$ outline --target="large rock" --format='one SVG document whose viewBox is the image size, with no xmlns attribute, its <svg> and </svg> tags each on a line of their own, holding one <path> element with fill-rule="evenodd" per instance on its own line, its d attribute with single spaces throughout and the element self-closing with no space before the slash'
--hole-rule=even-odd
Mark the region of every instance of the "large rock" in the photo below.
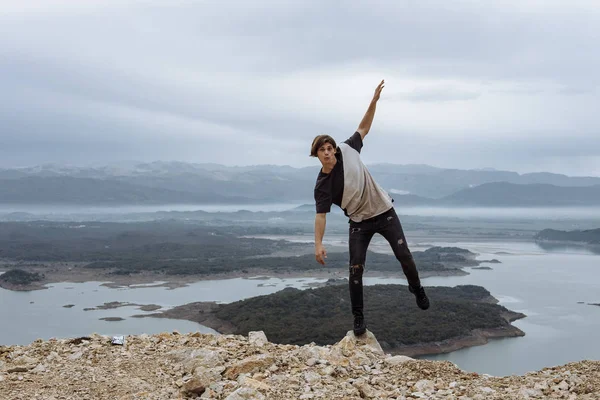
<svg viewBox="0 0 600 400">
<path fill-rule="evenodd" d="M 366 365 L 383 357 L 385 354 L 372 332 L 368 331 L 362 336 L 355 336 L 353 331 L 349 331 L 345 337 L 339 342 L 332 346 L 330 353 L 327 358 L 330 363 L 346 367 L 351 364 L 356 365 Z"/>
<path fill-rule="evenodd" d="M 384 356 L 385 354 L 375 336 L 373 333 L 367 330 L 365 334 L 358 336 L 354 335 L 353 331 L 349 331 L 343 339 L 333 347 L 340 347 L 346 355 L 357 349 L 363 352 L 373 354 L 380 356 Z"/>
<path fill-rule="evenodd" d="M 268 343 L 268 339 L 263 331 L 250 331 L 248 335 L 249 343 L 258 347 L 261 347 Z"/>
<path fill-rule="evenodd" d="M 224 364 L 223 357 L 216 351 L 208 349 L 185 349 L 169 352 L 168 354 L 172 359 L 183 364 L 184 370 L 188 373 L 192 373 L 198 368 L 215 368 Z"/>
<path fill-rule="evenodd" d="M 259 355 L 251 356 L 244 359 L 235 363 L 225 371 L 225 376 L 231 380 L 235 380 L 240 374 L 249 373 L 261 372 L 265 370 L 271 366 L 274 362 L 274 358 L 270 355 L 266 354 L 261 354 Z"/>
</svg>

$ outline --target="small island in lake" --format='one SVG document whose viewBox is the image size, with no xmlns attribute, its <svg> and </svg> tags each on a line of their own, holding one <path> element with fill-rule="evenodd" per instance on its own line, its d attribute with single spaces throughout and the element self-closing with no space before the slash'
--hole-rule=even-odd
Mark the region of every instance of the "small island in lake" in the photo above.
<svg viewBox="0 0 600 400">
<path fill-rule="evenodd" d="M 19 291 L 20 290 L 29 290 L 41 286 L 40 283 L 45 278 L 44 274 L 37 272 L 30 272 L 16 268 L 8 271 L 0 275 L 0 287 L 7 289 Z"/>
<path fill-rule="evenodd" d="M 447 352 L 470 346 L 485 344 L 489 338 L 523 336 L 524 332 L 509 323 L 515 320 L 525 318 L 525 314 L 513 312 L 497 304 L 497 300 L 483 287 L 471 285 L 451 287 L 427 287 L 432 306 L 429 310 L 423 311 L 417 308 L 414 297 L 404 285 L 374 285 L 364 287 L 366 320 L 369 330 L 376 334 L 383 349 L 387 352 L 412 356 Z M 333 344 L 352 327 L 352 318 L 346 285 L 333 285 L 319 288 L 302 290 L 287 288 L 275 293 L 226 304 L 206 303 L 191 303 L 159 313 L 135 316 L 185 319 L 200 323 L 224 334 L 239 334 L 246 335 L 251 331 L 263 330 L 273 343 L 301 345 L 314 342 L 320 345 Z"/>
</svg>

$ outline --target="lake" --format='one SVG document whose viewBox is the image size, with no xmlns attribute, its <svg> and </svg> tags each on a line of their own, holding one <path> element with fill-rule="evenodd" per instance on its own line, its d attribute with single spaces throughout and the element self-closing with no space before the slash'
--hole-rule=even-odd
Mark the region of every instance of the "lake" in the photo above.
<svg viewBox="0 0 600 400">
<path fill-rule="evenodd" d="M 424 286 L 451 286 L 467 284 L 481 285 L 490 291 L 506 308 L 525 313 L 528 317 L 513 323 L 526 333 L 525 337 L 492 340 L 489 344 L 423 358 L 451 360 L 464 370 L 495 375 L 521 374 L 530 371 L 583 359 L 600 359 L 600 342 L 596 338 L 600 328 L 600 308 L 586 303 L 600 303 L 600 256 L 581 248 L 564 248 L 552 251 L 543 249 L 531 242 L 461 241 L 411 241 L 411 249 L 418 250 L 434 245 L 463 247 L 480 254 L 479 259 L 499 259 L 502 264 L 488 264 L 493 270 L 466 269 L 471 275 L 458 277 L 435 277 L 423 279 Z M 324 281 L 321 279 L 279 279 L 255 280 L 239 278 L 235 279 L 197 282 L 186 287 L 169 290 L 161 287 L 111 288 L 101 286 L 99 282 L 53 284 L 50 289 L 30 292 L 14 292 L 0 289 L 0 319 L 4 322 L 0 334 L 0 344 L 26 344 L 38 338 L 81 336 L 95 332 L 108 335 L 150 333 L 175 330 L 182 332 L 211 332 L 209 328 L 187 321 L 129 317 L 143 312 L 132 306 L 108 310 L 82 311 L 87 307 L 96 307 L 106 302 L 117 301 L 141 304 L 157 304 L 167 308 L 196 301 L 212 301 L 229 302 L 258 295 L 272 293 L 288 286 L 303 288 L 307 283 Z M 382 283 L 406 283 L 403 279 L 390 279 L 367 277 L 364 284 L 370 285 Z M 388 244 L 376 236 L 370 249 L 389 253 Z M 346 238 L 342 235 L 328 235 L 325 245 L 344 245 Z M 115 322 L 99 321 L 103 317 L 123 317 L 124 321 Z M 63 308 L 69 304 L 74 304 L 73 308 Z M 299 236 L 298 241 L 307 239 Z"/>
</svg>

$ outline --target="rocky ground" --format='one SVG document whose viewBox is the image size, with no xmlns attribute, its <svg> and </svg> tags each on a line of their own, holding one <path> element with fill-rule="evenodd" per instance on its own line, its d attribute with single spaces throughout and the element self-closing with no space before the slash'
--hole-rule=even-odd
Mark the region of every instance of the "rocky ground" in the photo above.
<svg viewBox="0 0 600 400">
<path fill-rule="evenodd" d="M 441 399 L 528 399 L 533 398 L 600 399 L 600 361 L 584 361 L 546 369 L 521 376 L 495 377 L 464 372 L 449 362 L 416 360 L 403 356 L 392 356 L 384 354 L 376 339 L 370 332 L 357 339 L 350 333 L 333 346 L 301 346 L 270 344 L 262 332 L 251 332 L 248 337 L 231 335 L 191 334 L 182 335 L 175 332 L 155 335 L 126 336 L 124 345 L 113 345 L 109 337 L 97 335 L 81 338 L 43 341 L 39 340 L 28 346 L 0 346 L 0 399 L 168 399 L 191 398 L 236 400 L 247 399 Z"/>
</svg>

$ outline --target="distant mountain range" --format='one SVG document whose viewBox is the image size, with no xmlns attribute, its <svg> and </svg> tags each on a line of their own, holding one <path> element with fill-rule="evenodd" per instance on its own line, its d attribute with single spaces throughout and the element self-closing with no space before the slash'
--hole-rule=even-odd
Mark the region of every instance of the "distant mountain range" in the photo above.
<svg viewBox="0 0 600 400">
<path fill-rule="evenodd" d="M 157 161 L 150 163 L 135 163 L 97 167 L 81 167 L 52 165 L 0 170 L 0 203 L 7 204 L 246 204 L 258 203 L 311 203 L 314 185 L 320 166 L 297 168 L 286 166 L 266 165 L 231 167 L 215 164 L 199 164 Z M 396 204 L 413 206 L 600 206 L 600 177 L 572 177 L 558 174 L 542 173 L 519 174 L 511 171 L 442 169 L 426 165 L 373 164 L 368 167 L 372 175 L 395 199 Z"/>
<path fill-rule="evenodd" d="M 600 245 L 600 228 L 598 229 L 584 230 L 566 231 L 550 229 L 546 229 L 539 232 L 535 237 L 536 240 L 543 241 L 566 242 L 585 243 L 587 244 Z"/>
</svg>

